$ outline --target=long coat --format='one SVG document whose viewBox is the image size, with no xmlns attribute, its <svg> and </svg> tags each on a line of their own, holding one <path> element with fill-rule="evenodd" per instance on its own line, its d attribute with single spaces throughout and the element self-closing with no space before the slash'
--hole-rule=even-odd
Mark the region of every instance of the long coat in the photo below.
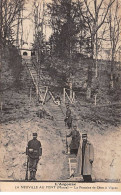
<svg viewBox="0 0 121 195">
<path fill-rule="evenodd" d="M 91 175 L 92 171 L 92 164 L 90 163 L 90 159 L 93 163 L 94 159 L 94 152 L 93 145 L 87 141 L 87 143 L 85 149 L 84 161 L 83 166 L 83 171 L 82 168 L 82 149 L 81 144 L 79 147 L 77 157 L 77 168 L 76 172 L 79 174 L 86 175 Z"/>
</svg>

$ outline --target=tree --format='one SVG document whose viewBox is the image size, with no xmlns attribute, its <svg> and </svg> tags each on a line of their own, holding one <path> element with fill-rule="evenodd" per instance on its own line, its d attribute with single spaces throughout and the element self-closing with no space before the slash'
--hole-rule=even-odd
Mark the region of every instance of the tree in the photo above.
<svg viewBox="0 0 121 195">
<path fill-rule="evenodd" d="M 54 52 L 60 56 L 67 57 L 71 57 L 72 54 L 75 50 L 75 48 L 77 45 L 78 44 L 80 48 L 83 45 L 82 38 L 84 38 L 85 31 L 87 30 L 85 24 L 84 24 L 81 12 L 82 10 L 82 3 L 77 1 L 69 0 L 52 0 L 52 3 L 49 3 L 47 6 L 49 11 L 50 19 L 50 26 L 52 27 L 53 31 L 51 38 L 51 42 L 53 45 L 52 47 Z"/>
<path fill-rule="evenodd" d="M 9 42 L 14 41 L 13 38 L 15 34 L 15 30 L 14 29 L 17 24 L 17 20 L 18 16 L 23 8 L 25 1 L 26 0 L 1 0 L 1 9 L 0 14 L 1 26 L 0 30 L 1 40 L 2 45 L 4 45 L 4 46 Z"/>
<path fill-rule="evenodd" d="M 119 9 L 120 7 L 119 2 L 120 1 L 116 0 L 116 2 L 114 6 L 113 7 L 112 9 L 111 7 L 108 15 L 109 33 L 110 38 L 111 54 L 111 78 L 112 86 L 113 88 L 113 84 L 114 80 L 113 82 L 114 67 L 116 59 L 116 56 L 120 46 L 119 37 L 120 39 L 121 27 L 120 29 L 121 21 L 121 17 L 119 15 L 119 11 L 120 13 Z"/>
<path fill-rule="evenodd" d="M 36 66 L 38 77 L 37 85 L 38 87 L 37 96 L 39 92 L 39 87 L 41 76 L 41 71 L 42 67 L 41 66 L 43 61 L 44 53 L 45 42 L 44 37 L 43 31 L 44 21 L 44 8 L 45 4 L 44 0 L 42 2 L 38 2 L 35 0 L 34 0 L 33 5 L 33 11 L 34 21 L 33 21 L 35 26 L 34 39 L 33 49 L 36 51 Z M 36 97 L 39 98 L 39 97 L 40 96 Z"/>
<path fill-rule="evenodd" d="M 106 18 L 109 12 L 110 8 L 113 4 L 116 1 L 114 0 L 109 0 L 107 4 L 105 4 L 105 0 L 99 0 L 101 1 L 95 0 L 94 1 L 88 0 L 83 0 L 84 6 L 84 8 L 85 12 L 82 12 L 84 20 L 84 22 L 88 25 L 89 29 L 90 37 L 89 35 L 90 40 L 91 50 L 91 57 L 94 63 L 95 67 L 95 76 L 97 79 L 98 73 L 97 61 L 98 53 L 98 33 L 102 26 L 105 24 Z M 91 92 L 92 78 L 93 68 L 93 64 L 89 64 L 88 67 L 88 89 L 90 89 L 90 93 L 89 97 L 91 96 Z"/>
</svg>

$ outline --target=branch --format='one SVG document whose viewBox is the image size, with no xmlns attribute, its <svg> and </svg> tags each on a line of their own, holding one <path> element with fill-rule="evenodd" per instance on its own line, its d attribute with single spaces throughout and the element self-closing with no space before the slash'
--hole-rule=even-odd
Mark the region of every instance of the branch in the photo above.
<svg viewBox="0 0 121 195">
<path fill-rule="evenodd" d="M 102 3 L 105 1 L 103 0 L 99 3 L 101 4 L 97 7 L 97 11 L 99 14 L 100 7 L 101 9 Z"/>
<path fill-rule="evenodd" d="M 111 1 L 111 4 L 110 2 L 107 8 L 106 12 L 102 21 L 100 24 L 100 26 L 99 24 L 96 30 L 97 33 L 98 30 L 103 24 L 108 13 L 109 9 L 115 1 L 116 0 L 112 0 L 114 1 Z"/>
<path fill-rule="evenodd" d="M 84 0 L 84 2 L 86 6 L 87 10 L 92 18 L 94 20 L 95 20 L 92 13 L 91 12 L 87 3 L 87 0 Z"/>
</svg>

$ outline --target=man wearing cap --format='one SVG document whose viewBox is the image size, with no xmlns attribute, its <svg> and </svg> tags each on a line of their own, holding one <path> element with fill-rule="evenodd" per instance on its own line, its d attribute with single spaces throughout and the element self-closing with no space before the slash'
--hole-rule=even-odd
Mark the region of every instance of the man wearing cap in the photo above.
<svg viewBox="0 0 121 195">
<path fill-rule="evenodd" d="M 28 147 L 27 152 L 28 150 L 27 154 L 29 158 L 29 166 L 30 176 L 30 180 L 36 180 L 35 176 L 36 174 L 37 169 L 37 165 L 39 161 L 40 157 L 42 154 L 42 149 L 40 141 L 37 140 L 37 133 L 33 133 L 33 139 L 28 142 Z"/>
<path fill-rule="evenodd" d="M 64 120 L 70 130 L 71 126 L 72 128 L 72 120 L 71 111 L 69 107 L 69 105 L 67 105 L 66 108 L 67 108 L 66 112 L 66 116 L 65 120 Z"/>
<path fill-rule="evenodd" d="M 76 126 L 74 123 L 73 128 L 70 134 L 68 135 L 67 136 L 67 137 L 71 137 L 72 135 L 72 140 L 69 147 L 70 147 L 70 154 L 74 154 L 77 155 L 78 150 L 80 142 L 80 134 L 78 130 L 77 129 L 77 124 Z"/>
<path fill-rule="evenodd" d="M 81 143 L 78 150 L 77 159 L 77 173 L 81 174 L 83 176 L 84 182 L 92 182 L 92 176 L 91 178 L 92 168 L 92 164 L 94 160 L 94 151 L 93 146 L 87 139 L 87 134 L 82 134 L 83 143 L 82 144 L 82 149 L 81 147 Z"/>
</svg>

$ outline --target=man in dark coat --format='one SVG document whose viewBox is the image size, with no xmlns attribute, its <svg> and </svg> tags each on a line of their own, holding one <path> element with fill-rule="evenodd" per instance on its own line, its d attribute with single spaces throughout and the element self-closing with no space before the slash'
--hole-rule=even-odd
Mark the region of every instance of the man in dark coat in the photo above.
<svg viewBox="0 0 121 195">
<path fill-rule="evenodd" d="M 37 133 L 33 133 L 33 139 L 28 142 L 28 145 L 27 154 L 29 158 L 29 166 L 30 176 L 30 180 L 36 180 L 35 176 L 36 174 L 37 169 L 37 165 L 39 161 L 40 157 L 42 154 L 42 149 L 40 141 L 37 140 Z"/>
<path fill-rule="evenodd" d="M 67 137 L 71 137 L 72 135 L 72 140 L 69 147 L 70 147 L 70 154 L 74 154 L 77 155 L 78 150 L 80 142 L 80 134 L 78 130 L 77 129 L 77 124 L 76 126 L 74 123 L 73 128 L 70 134 L 68 135 L 67 136 Z"/>
<path fill-rule="evenodd" d="M 92 164 L 94 160 L 94 151 L 93 146 L 87 139 L 87 134 L 82 134 L 83 144 L 82 142 L 82 146 L 81 148 L 81 143 L 78 150 L 77 159 L 77 173 L 82 175 L 84 180 L 84 182 L 92 182 L 92 176 L 91 178 L 92 168 Z"/>
<path fill-rule="evenodd" d="M 66 116 L 65 120 L 64 120 L 70 130 L 71 126 L 72 128 L 72 120 L 71 111 L 69 107 L 69 105 L 67 105 L 66 108 L 67 108 L 66 112 Z"/>
</svg>

